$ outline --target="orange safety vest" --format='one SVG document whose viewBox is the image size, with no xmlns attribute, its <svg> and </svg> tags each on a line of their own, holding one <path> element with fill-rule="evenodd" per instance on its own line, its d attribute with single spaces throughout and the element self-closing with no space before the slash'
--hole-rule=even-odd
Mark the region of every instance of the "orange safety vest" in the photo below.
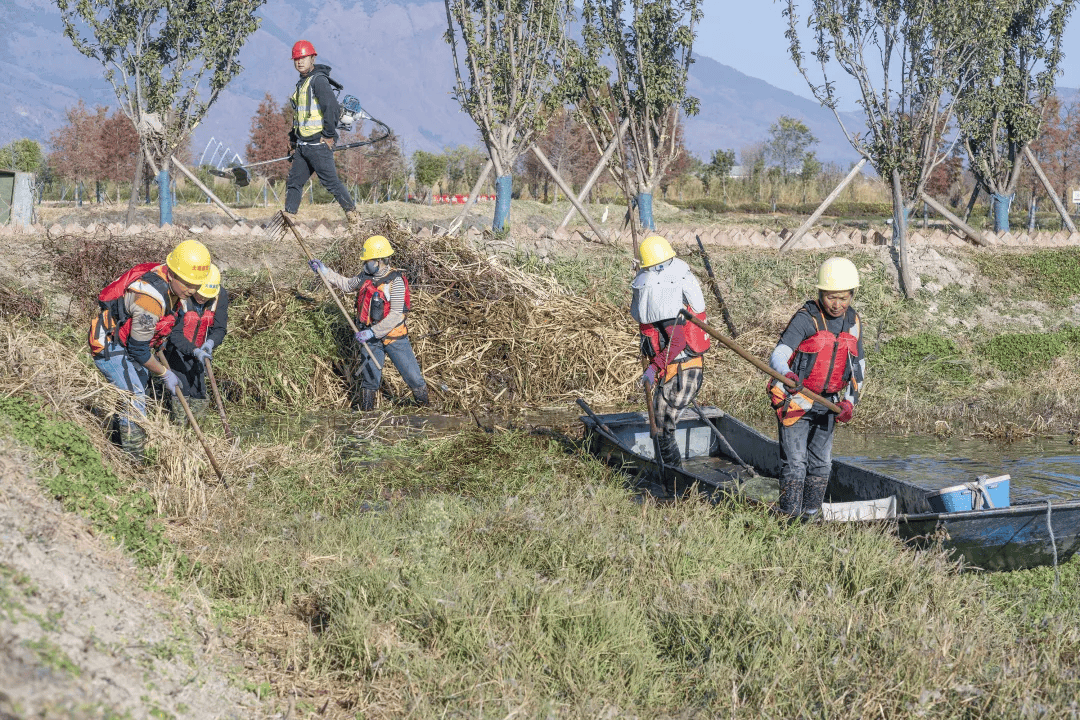
<svg viewBox="0 0 1080 720">
<path fill-rule="evenodd" d="M 711 348 L 711 337 L 696 325 L 686 322 L 681 316 L 675 320 L 655 323 L 639 323 L 639 330 L 643 338 L 642 351 L 645 356 L 651 358 L 664 357 L 664 376 L 660 381 L 667 382 L 683 369 L 699 368 L 703 367 L 702 355 Z M 666 358 L 664 354 L 668 346 L 670 337 L 670 328 L 683 324 L 689 357 L 681 362 L 674 362 L 674 358 Z M 704 323 L 707 319 L 706 311 L 696 312 L 687 305 L 686 310 Z"/>
</svg>

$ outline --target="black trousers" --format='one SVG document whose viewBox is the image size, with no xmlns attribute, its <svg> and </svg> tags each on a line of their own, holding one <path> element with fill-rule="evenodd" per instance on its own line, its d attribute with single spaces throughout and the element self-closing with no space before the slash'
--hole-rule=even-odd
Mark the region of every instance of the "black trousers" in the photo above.
<svg viewBox="0 0 1080 720">
<path fill-rule="evenodd" d="M 304 186 L 314 172 L 323 186 L 332 194 L 344 211 L 348 212 L 355 209 L 355 203 L 344 184 L 338 177 L 332 149 L 323 142 L 313 144 L 297 143 L 286 185 L 285 211 L 291 213 L 296 213 L 300 204 Z"/>
</svg>

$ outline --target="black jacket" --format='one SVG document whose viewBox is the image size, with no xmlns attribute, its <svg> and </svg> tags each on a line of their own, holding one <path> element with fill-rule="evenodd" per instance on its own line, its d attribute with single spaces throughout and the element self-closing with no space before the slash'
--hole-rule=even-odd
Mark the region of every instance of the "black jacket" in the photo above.
<svg viewBox="0 0 1080 720">
<path fill-rule="evenodd" d="M 315 100 L 318 104 L 323 116 L 323 124 L 322 137 L 338 139 L 337 126 L 340 113 L 339 104 L 334 89 L 341 89 L 341 85 L 329 77 L 331 67 L 323 64 L 316 64 L 309 76 L 302 76 L 298 79 L 294 93 L 298 90 L 307 77 L 311 77 L 310 88 Z M 290 143 L 296 143 L 297 137 L 294 127 L 289 134 Z"/>
</svg>

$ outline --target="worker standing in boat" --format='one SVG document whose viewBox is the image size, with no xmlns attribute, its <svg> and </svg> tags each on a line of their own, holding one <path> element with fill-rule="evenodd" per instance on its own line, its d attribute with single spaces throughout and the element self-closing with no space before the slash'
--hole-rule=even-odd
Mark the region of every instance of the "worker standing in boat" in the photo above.
<svg viewBox="0 0 1080 720">
<path fill-rule="evenodd" d="M 356 308 L 359 329 L 354 336 L 357 341 L 367 345 L 378 362 L 379 367 L 365 355 L 361 371 L 361 394 L 360 411 L 372 410 L 382 377 L 381 367 L 386 356 L 390 357 L 402 378 L 411 390 L 417 405 L 429 406 L 428 389 L 409 339 L 406 321 L 411 305 L 411 295 L 407 279 L 403 272 L 392 267 L 387 259 L 394 253 L 392 247 L 385 236 L 377 235 L 365 239 L 360 259 L 362 266 L 361 274 L 349 279 L 328 268 L 318 259 L 309 260 L 310 268 L 344 293 L 357 293 Z"/>
<path fill-rule="evenodd" d="M 670 243 L 660 235 L 650 235 L 644 239 L 639 247 L 641 269 L 632 283 L 631 315 L 639 323 L 642 355 L 650 361 L 644 372 L 643 383 L 654 386 L 653 409 L 659 431 L 654 440 L 657 453 L 666 466 L 680 467 L 682 456 L 675 437 L 676 425 L 683 410 L 693 402 L 701 387 L 703 376 L 703 354 L 710 348 L 710 338 L 698 327 L 685 321 L 680 311 L 687 309 L 702 321 L 706 321 L 705 302 L 701 287 L 686 262 L 678 258 Z"/>
<path fill-rule="evenodd" d="M 831 472 L 831 452 L 835 422 L 845 423 L 851 421 L 865 374 L 865 364 L 859 315 L 851 305 L 856 290 L 860 284 L 857 268 L 846 258 L 834 257 L 826 260 L 819 268 L 816 299 L 807 301 L 790 320 L 770 358 L 771 367 L 796 383 L 796 389 L 774 380 L 768 383 L 770 399 L 777 414 L 781 462 L 779 511 L 790 516 L 811 519 L 820 512 Z M 804 388 L 814 392 L 839 405 L 843 412 L 836 414 L 799 391 Z"/>
</svg>

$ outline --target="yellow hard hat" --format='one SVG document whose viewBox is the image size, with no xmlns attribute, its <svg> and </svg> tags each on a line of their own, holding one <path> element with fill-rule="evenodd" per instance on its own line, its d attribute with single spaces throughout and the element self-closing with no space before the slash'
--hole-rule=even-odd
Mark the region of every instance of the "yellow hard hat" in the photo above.
<svg viewBox="0 0 1080 720">
<path fill-rule="evenodd" d="M 211 255 L 207 248 L 200 242 L 196 240 L 185 240 L 176 246 L 167 256 L 166 263 L 171 272 L 186 283 L 201 285 L 207 278 L 210 272 L 211 264 Z"/>
<path fill-rule="evenodd" d="M 197 292 L 202 298 L 211 299 L 217 297 L 219 293 L 221 277 L 219 268 L 215 264 L 211 263 L 208 275 Z"/>
<path fill-rule="evenodd" d="M 833 257 L 824 261 L 819 269 L 817 288 L 824 291 L 838 291 L 853 290 L 860 285 L 858 272 L 854 264 L 848 259 L 841 257 Z"/>
<path fill-rule="evenodd" d="M 394 251 L 386 237 L 379 235 L 369 237 L 365 240 L 360 258 L 361 262 L 388 257 L 392 255 Z"/>
<path fill-rule="evenodd" d="M 674 258 L 676 254 L 669 242 L 663 237 L 659 235 L 650 235 L 643 240 L 639 247 L 639 252 L 642 267 L 650 267 Z"/>
</svg>

